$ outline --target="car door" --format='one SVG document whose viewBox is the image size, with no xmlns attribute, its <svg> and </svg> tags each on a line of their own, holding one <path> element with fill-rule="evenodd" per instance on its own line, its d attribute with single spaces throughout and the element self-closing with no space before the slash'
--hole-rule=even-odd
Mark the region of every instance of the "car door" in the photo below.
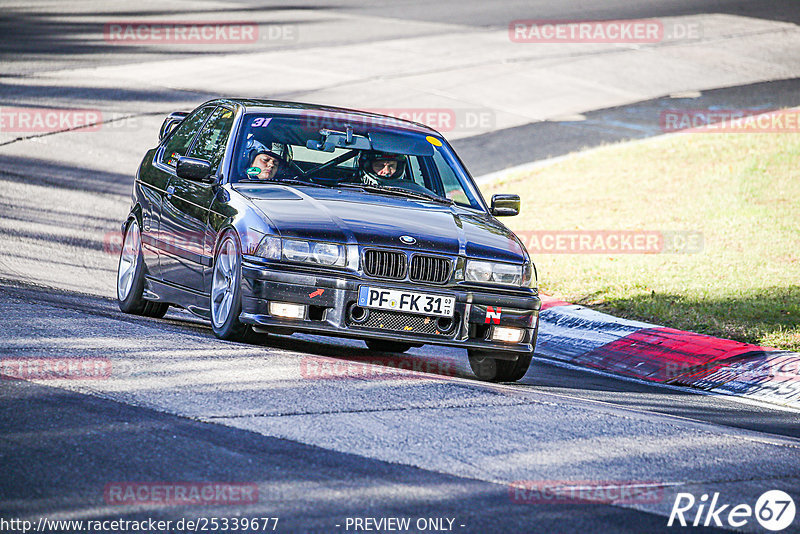
<svg viewBox="0 0 800 534">
<path fill-rule="evenodd" d="M 212 105 L 200 108 L 194 111 L 183 120 L 175 129 L 156 152 L 151 165 L 146 165 L 147 180 L 151 185 L 152 193 L 148 213 L 143 213 L 143 225 L 146 229 L 142 234 L 143 245 L 148 247 L 155 256 L 154 261 L 148 262 L 149 274 L 157 278 L 162 278 L 161 259 L 164 253 L 169 251 L 173 246 L 171 235 L 163 231 L 161 223 L 163 206 L 170 180 L 174 175 L 177 158 L 187 153 L 199 130 L 216 106 Z"/>
<path fill-rule="evenodd" d="M 202 297 L 204 271 L 210 267 L 213 261 L 213 252 L 206 234 L 206 229 L 210 207 L 217 191 L 217 185 L 180 178 L 174 173 L 170 179 L 162 210 L 162 229 L 172 237 L 174 246 L 162 255 L 161 267 L 163 280 L 192 291 L 199 297 L 198 304 L 201 308 L 204 304 Z M 218 106 L 206 120 L 186 156 L 205 160 L 211 162 L 212 174 L 216 174 L 223 157 L 233 123 L 234 111 L 224 106 Z"/>
</svg>

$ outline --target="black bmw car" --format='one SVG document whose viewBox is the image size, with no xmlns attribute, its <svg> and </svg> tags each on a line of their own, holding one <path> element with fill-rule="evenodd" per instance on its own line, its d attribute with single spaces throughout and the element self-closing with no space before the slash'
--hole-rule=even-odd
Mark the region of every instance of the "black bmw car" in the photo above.
<svg viewBox="0 0 800 534">
<path fill-rule="evenodd" d="M 372 351 L 400 352 L 425 344 L 466 347 L 473 372 L 483 380 L 512 381 L 522 378 L 529 366 L 536 339 L 540 306 L 535 269 L 522 243 L 495 217 L 517 215 L 520 203 L 517 195 L 495 195 L 488 206 L 457 155 L 439 133 L 420 124 L 355 110 L 267 100 L 223 99 L 207 102 L 190 113 L 173 113 L 163 122 L 159 145 L 146 153 L 135 177 L 130 214 L 122 227 L 124 238 L 119 264 L 117 291 L 120 308 L 126 312 L 161 318 L 171 304 L 210 320 L 215 334 L 222 339 L 244 341 L 259 333 L 310 333 L 363 339 Z"/>
</svg>

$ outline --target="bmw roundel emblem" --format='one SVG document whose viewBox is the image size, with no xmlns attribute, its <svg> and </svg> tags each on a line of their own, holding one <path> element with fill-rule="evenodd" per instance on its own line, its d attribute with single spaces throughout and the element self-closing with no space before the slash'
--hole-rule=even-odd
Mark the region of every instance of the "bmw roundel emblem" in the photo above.
<svg viewBox="0 0 800 534">
<path fill-rule="evenodd" d="M 412 245 L 416 243 L 416 239 L 410 236 L 404 235 L 400 237 L 401 241 L 406 244 Z"/>
</svg>

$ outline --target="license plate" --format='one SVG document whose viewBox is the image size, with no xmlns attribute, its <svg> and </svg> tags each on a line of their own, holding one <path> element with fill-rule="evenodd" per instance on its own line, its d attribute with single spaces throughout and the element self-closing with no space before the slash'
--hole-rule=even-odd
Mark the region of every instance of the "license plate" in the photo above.
<svg viewBox="0 0 800 534">
<path fill-rule="evenodd" d="M 447 317 L 453 317 L 456 298 L 447 296 L 377 288 L 366 286 L 360 286 L 358 304 L 362 307 L 395 311 L 409 313 Z"/>
</svg>

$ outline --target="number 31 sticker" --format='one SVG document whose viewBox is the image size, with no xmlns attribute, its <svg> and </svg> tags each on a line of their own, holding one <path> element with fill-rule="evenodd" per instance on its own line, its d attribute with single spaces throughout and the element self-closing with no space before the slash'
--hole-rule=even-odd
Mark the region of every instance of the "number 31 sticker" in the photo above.
<svg viewBox="0 0 800 534">
<path fill-rule="evenodd" d="M 267 127 L 271 120 L 271 118 L 257 117 L 259 118 L 254 119 L 252 123 L 251 122 L 251 127 Z"/>
</svg>

